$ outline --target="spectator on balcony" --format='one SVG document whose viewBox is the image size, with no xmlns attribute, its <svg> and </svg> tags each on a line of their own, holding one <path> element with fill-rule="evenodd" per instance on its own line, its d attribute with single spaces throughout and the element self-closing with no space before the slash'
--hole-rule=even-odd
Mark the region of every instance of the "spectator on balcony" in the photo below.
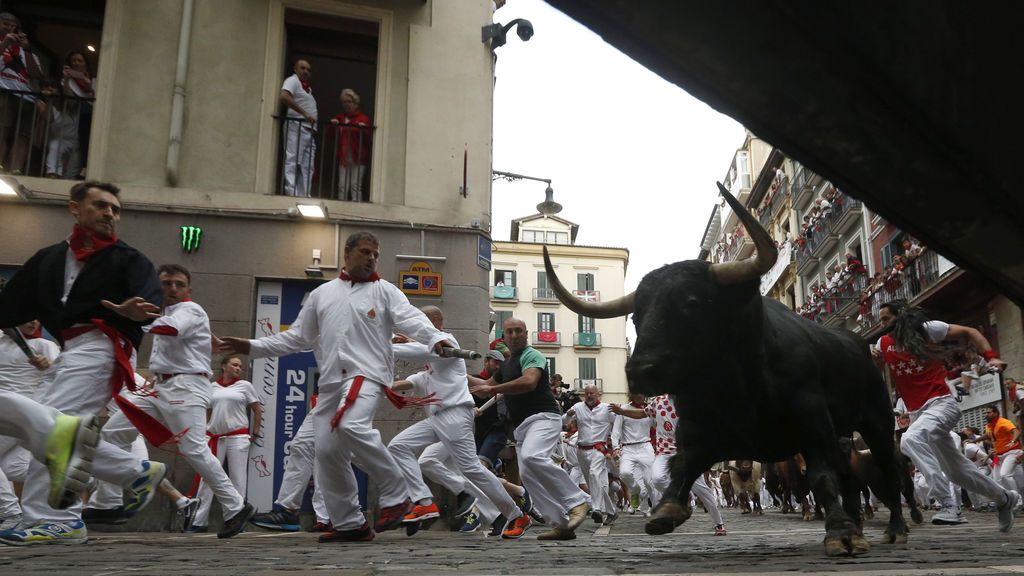
<svg viewBox="0 0 1024 576">
<path fill-rule="evenodd" d="M 34 126 L 35 98 L 32 94 L 32 82 L 42 77 L 39 60 L 30 48 L 29 40 L 26 34 L 20 30 L 20 20 L 13 14 L 5 12 L 0 14 L 0 154 L 0 162 L 8 162 L 0 166 L 0 171 L 6 167 L 13 174 L 19 174 L 26 169 L 25 163 L 28 153 L 30 138 Z"/>
<path fill-rule="evenodd" d="M 846 271 L 850 274 L 854 276 L 867 273 L 867 269 L 863 265 L 861 261 L 852 253 L 847 253 L 845 257 L 846 261 Z"/>
<path fill-rule="evenodd" d="M 58 81 L 49 79 L 42 82 L 41 92 L 42 96 L 35 104 L 41 125 L 45 127 L 45 173 L 48 178 L 60 178 L 70 175 L 77 176 L 81 170 L 78 139 L 78 108 L 76 103 L 66 98 L 62 92 Z"/>
<path fill-rule="evenodd" d="M 317 128 L 317 104 L 310 85 L 311 73 L 311 66 L 307 60 L 297 59 L 294 65 L 294 74 L 284 81 L 280 95 L 280 101 L 287 109 L 284 131 L 285 139 L 284 170 L 284 193 L 289 196 L 310 197 L 312 176 L 316 151 L 315 135 Z"/>
<path fill-rule="evenodd" d="M 74 97 L 77 109 L 78 123 L 77 131 L 78 151 L 81 166 L 78 173 L 69 173 L 66 175 L 75 178 L 84 178 L 87 159 L 92 117 L 93 105 L 92 101 L 95 97 L 95 79 L 93 75 L 86 55 L 82 52 L 72 51 L 66 57 L 62 73 L 61 85 L 65 96 Z"/>
<path fill-rule="evenodd" d="M 360 110 L 360 97 L 353 89 L 345 88 L 340 95 L 343 112 L 331 119 L 331 124 L 336 127 L 336 151 L 338 162 L 338 198 L 343 200 L 362 202 L 362 185 L 366 169 L 369 163 L 371 147 L 370 139 L 372 126 L 370 118 Z"/>
</svg>

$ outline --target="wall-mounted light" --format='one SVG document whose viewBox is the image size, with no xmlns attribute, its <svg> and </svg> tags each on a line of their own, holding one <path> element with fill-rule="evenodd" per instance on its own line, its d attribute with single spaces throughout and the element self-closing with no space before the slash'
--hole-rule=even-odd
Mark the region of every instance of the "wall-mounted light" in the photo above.
<svg viewBox="0 0 1024 576">
<path fill-rule="evenodd" d="M 16 178 L 9 176 L 2 176 L 0 179 L 0 197 L 28 197 L 28 192 L 26 188 L 21 185 Z"/>
<path fill-rule="evenodd" d="M 320 219 L 325 219 L 327 216 L 327 208 L 322 204 L 311 204 L 297 203 L 296 207 L 298 214 L 305 218 Z"/>
<path fill-rule="evenodd" d="M 86 49 L 90 52 L 96 52 L 96 49 L 93 45 L 89 44 L 86 47 Z"/>
<path fill-rule="evenodd" d="M 483 26 L 481 30 L 481 41 L 485 43 L 491 42 L 490 46 L 492 50 L 504 45 L 506 43 L 507 33 L 513 26 L 517 26 L 517 33 L 521 40 L 525 42 L 530 40 L 534 34 L 534 28 L 530 21 L 523 19 L 515 19 L 504 26 L 498 23 Z"/>
</svg>

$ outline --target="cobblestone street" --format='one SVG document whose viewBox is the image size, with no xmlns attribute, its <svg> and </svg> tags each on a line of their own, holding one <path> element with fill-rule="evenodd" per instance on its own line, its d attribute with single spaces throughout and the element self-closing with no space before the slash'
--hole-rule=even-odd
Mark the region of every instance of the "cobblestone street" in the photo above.
<svg viewBox="0 0 1024 576">
<path fill-rule="evenodd" d="M 833 560 L 824 557 L 822 522 L 805 523 L 797 516 L 770 510 L 762 517 L 743 516 L 733 509 L 724 511 L 729 535 L 714 538 L 706 515 L 700 513 L 670 536 L 652 537 L 643 534 L 643 518 L 625 515 L 611 528 L 596 529 L 588 520 L 575 541 L 556 543 L 535 541 L 542 529 L 532 528 L 521 541 L 508 541 L 471 534 L 449 533 L 436 528 L 408 538 L 400 531 L 385 533 L 371 543 L 344 545 L 319 545 L 311 533 L 279 534 L 253 529 L 231 540 L 219 541 L 213 534 L 189 535 L 168 533 L 106 534 L 92 530 L 90 545 L 0 549 L 0 574 L 21 576 L 154 574 L 163 576 L 190 575 L 362 574 L 623 574 L 794 573 L 858 572 L 864 575 L 909 574 L 949 575 L 1000 574 L 1024 574 L 1024 522 L 1009 536 L 997 532 L 995 514 L 966 513 L 970 523 L 958 527 L 914 526 L 908 547 L 875 545 L 866 556 Z M 879 541 L 885 523 L 878 516 L 867 523 L 866 534 L 873 543 Z"/>
</svg>

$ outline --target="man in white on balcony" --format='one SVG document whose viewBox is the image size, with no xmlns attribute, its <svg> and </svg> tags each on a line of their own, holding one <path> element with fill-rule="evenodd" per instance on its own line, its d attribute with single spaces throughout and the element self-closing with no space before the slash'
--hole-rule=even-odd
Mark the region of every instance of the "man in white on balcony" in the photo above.
<svg viewBox="0 0 1024 576">
<path fill-rule="evenodd" d="M 282 131 L 285 135 L 284 172 L 284 191 L 288 196 L 310 197 L 311 181 L 316 151 L 316 144 L 314 138 L 317 128 L 317 104 L 312 92 L 310 83 L 311 67 L 307 60 L 297 59 L 294 65 L 294 74 L 285 80 L 280 95 L 280 101 L 287 109 L 285 125 Z"/>
<path fill-rule="evenodd" d="M 608 493 L 608 466 L 606 458 L 611 454 L 609 440 L 615 417 L 608 404 L 601 402 L 601 392 L 595 384 L 589 384 L 584 389 L 584 400 L 576 404 L 566 412 L 564 419 L 569 420 L 575 419 L 578 425 L 579 433 L 577 451 L 580 467 L 587 484 L 590 488 L 593 507 L 592 517 L 596 523 L 612 524 L 617 516 L 617 510 Z"/>
</svg>

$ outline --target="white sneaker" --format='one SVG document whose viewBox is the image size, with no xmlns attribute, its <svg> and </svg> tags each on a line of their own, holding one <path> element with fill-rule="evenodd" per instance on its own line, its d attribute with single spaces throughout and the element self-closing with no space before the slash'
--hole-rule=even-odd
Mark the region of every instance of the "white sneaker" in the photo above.
<svg viewBox="0 0 1024 576">
<path fill-rule="evenodd" d="M 955 506 L 948 507 L 945 507 L 934 515 L 932 518 L 932 524 L 939 525 L 955 525 L 967 523 L 967 520 L 963 518 L 959 509 Z"/>
<path fill-rule="evenodd" d="M 997 506 L 998 518 L 998 527 L 1001 532 L 1008 532 L 1012 529 L 1014 522 L 1014 511 L 1019 508 L 1021 504 L 1021 496 L 1015 491 L 1008 491 L 1005 499 L 1003 503 Z"/>
<path fill-rule="evenodd" d="M 20 525 L 22 521 L 22 514 L 15 514 L 7 517 L 0 518 L 0 531 L 7 530 L 12 530 L 17 529 Z"/>
</svg>

